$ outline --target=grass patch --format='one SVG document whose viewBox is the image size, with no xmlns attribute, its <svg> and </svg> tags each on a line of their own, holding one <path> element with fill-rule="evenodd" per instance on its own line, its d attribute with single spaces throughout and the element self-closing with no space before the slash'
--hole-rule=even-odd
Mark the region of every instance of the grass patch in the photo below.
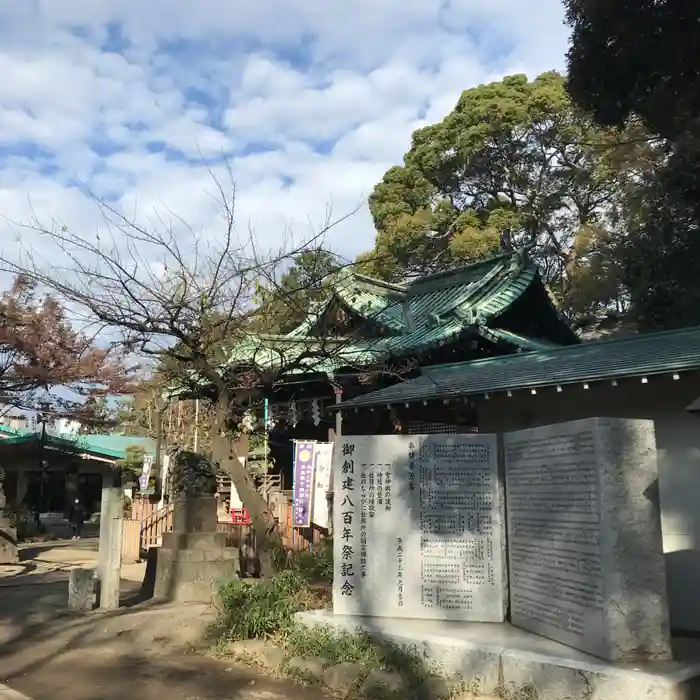
<svg viewBox="0 0 700 700">
<path fill-rule="evenodd" d="M 322 607 L 323 601 L 307 584 L 302 577 L 292 570 L 285 570 L 268 579 L 250 581 L 235 579 L 227 582 L 220 587 L 217 598 L 218 615 L 216 621 L 208 628 L 208 637 L 222 643 L 252 639 L 265 639 L 290 631 L 294 624 L 294 615 L 299 611 Z"/>
<path fill-rule="evenodd" d="M 396 645 L 384 640 L 380 640 L 361 630 L 353 632 L 342 631 L 327 627 L 308 627 L 296 624 L 277 637 L 277 643 L 291 656 L 319 658 L 331 665 L 341 663 L 358 663 L 369 671 L 377 670 L 397 673 L 412 683 L 422 681 L 434 674 L 435 669 L 430 666 L 419 656 L 405 651 Z"/>
<path fill-rule="evenodd" d="M 539 700 L 538 694 L 534 686 L 528 684 L 523 686 L 518 687 L 511 683 L 499 686 L 496 690 L 496 697 L 500 700 Z"/>
</svg>

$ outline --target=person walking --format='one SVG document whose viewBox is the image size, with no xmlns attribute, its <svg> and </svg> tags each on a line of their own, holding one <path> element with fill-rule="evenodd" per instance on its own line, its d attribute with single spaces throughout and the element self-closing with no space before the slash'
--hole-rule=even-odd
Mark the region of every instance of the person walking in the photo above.
<svg viewBox="0 0 700 700">
<path fill-rule="evenodd" d="M 69 516 L 69 520 L 73 534 L 72 539 L 80 539 L 82 532 L 85 516 L 84 509 L 79 498 L 76 498 L 72 504 Z"/>
</svg>

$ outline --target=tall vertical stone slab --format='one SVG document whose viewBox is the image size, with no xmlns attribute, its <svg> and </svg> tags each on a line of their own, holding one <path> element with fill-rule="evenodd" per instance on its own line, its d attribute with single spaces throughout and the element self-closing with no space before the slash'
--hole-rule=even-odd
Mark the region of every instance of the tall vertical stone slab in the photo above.
<svg viewBox="0 0 700 700">
<path fill-rule="evenodd" d="M 117 609 L 119 605 L 123 519 L 123 487 L 103 486 L 101 502 L 97 577 L 98 581 L 98 602 L 100 607 L 106 609 Z"/>
<path fill-rule="evenodd" d="M 671 658 L 670 636 L 658 498 L 656 449 L 653 422 L 641 420 L 594 418 L 515 432 L 504 436 L 506 476 L 508 539 L 512 624 L 610 661 L 637 661 Z"/>
<path fill-rule="evenodd" d="M 110 555 L 110 549 L 113 538 L 112 531 L 113 520 L 123 516 L 123 488 L 112 486 L 112 479 L 108 474 L 104 479 L 101 494 L 99 539 L 98 562 L 97 576 L 99 581 L 101 579 Z"/>
<path fill-rule="evenodd" d="M 2 481 L 0 481 L 0 564 L 14 564 L 19 562 L 17 543 L 17 530 L 10 526 L 9 520 L 4 514 L 3 510 L 6 504 Z"/>
<path fill-rule="evenodd" d="M 119 609 L 120 598 L 121 564 L 123 527 L 123 520 L 121 516 L 112 518 L 105 532 L 107 540 L 105 551 L 105 558 L 104 565 L 99 578 L 99 608 L 114 610 Z"/>
<path fill-rule="evenodd" d="M 352 436 L 339 438 L 334 451 L 333 472 L 334 504 L 334 573 L 333 614 L 452 620 L 503 622 L 505 614 L 506 592 L 503 546 L 503 515 L 495 435 L 476 435 Z"/>
</svg>

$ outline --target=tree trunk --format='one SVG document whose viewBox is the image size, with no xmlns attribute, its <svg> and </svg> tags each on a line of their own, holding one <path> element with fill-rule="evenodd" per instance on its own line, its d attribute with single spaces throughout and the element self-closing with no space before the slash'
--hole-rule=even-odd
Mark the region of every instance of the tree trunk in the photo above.
<svg viewBox="0 0 700 700">
<path fill-rule="evenodd" d="M 273 540 L 280 540 L 279 528 L 273 512 L 255 486 L 253 481 L 245 466 L 247 450 L 242 455 L 242 443 L 248 444 L 247 440 L 242 441 L 234 437 L 228 432 L 227 421 L 229 406 L 227 399 L 222 397 L 216 406 L 215 429 L 212 438 L 212 459 L 231 479 L 241 501 L 252 521 L 254 531 L 253 546 L 255 557 L 259 560 L 261 575 L 269 575 L 271 568 L 269 558 L 265 553 L 266 547 Z"/>
</svg>

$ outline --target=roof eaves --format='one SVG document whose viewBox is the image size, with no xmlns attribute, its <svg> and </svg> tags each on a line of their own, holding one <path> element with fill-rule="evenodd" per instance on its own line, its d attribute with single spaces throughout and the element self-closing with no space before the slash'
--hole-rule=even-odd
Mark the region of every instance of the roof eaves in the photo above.
<svg viewBox="0 0 700 700">
<path fill-rule="evenodd" d="M 353 273 L 354 278 L 357 285 L 360 286 L 364 284 L 370 287 L 374 287 L 387 293 L 393 295 L 400 300 L 404 299 L 407 290 L 406 286 L 388 282 L 357 273 Z"/>
<path fill-rule="evenodd" d="M 122 451 L 114 450 L 108 448 L 91 446 L 87 440 L 83 437 L 73 438 L 47 434 L 46 439 L 47 446 L 53 447 L 59 449 L 70 449 L 71 451 L 90 454 L 97 456 L 121 459 L 125 456 Z"/>
<path fill-rule="evenodd" d="M 342 409 L 457 396 L 473 396 L 491 392 L 495 393 L 510 390 L 533 389 L 559 385 L 563 386 L 591 382 L 638 377 L 645 377 L 700 369 L 700 351 L 693 349 L 696 343 L 700 348 L 700 327 L 676 330 L 618 339 L 594 341 L 577 345 L 565 346 L 449 365 L 437 365 L 423 368 L 419 377 L 413 380 L 361 396 L 339 405 Z M 690 347 L 686 349 L 685 357 L 674 354 L 670 360 L 660 356 L 653 346 L 640 356 L 638 351 L 632 355 L 630 364 L 600 369 L 572 374 L 567 364 L 567 374 L 557 372 L 554 366 L 548 376 L 536 378 L 526 376 L 508 379 L 508 367 L 536 363 L 541 358 L 574 356 L 572 361 L 574 365 L 576 353 L 587 353 L 591 348 L 624 347 L 624 343 L 636 343 L 643 347 L 646 341 L 652 342 L 660 340 L 669 342 L 683 337 L 691 339 Z M 502 380 L 487 384 L 479 383 L 477 373 L 479 369 L 490 366 L 502 370 L 497 374 Z M 470 389 L 468 385 L 460 384 L 457 377 L 470 369 L 474 371 L 475 386 Z"/>
<path fill-rule="evenodd" d="M 39 440 L 37 435 L 33 434 L 27 434 L 23 435 L 17 435 L 6 437 L 0 438 L 0 449 L 4 446 L 26 444 L 32 442 L 38 442 Z"/>
<path fill-rule="evenodd" d="M 629 335 L 622 337 L 594 340 L 572 345 L 557 346 L 544 350 L 537 351 L 537 353 L 570 353 L 576 351 L 582 351 L 582 348 L 618 346 L 633 343 L 633 344 L 670 337 L 679 337 L 689 335 L 696 335 L 700 339 L 700 325 L 691 327 L 641 334 Z M 430 373 L 434 371 L 456 369 L 467 365 L 471 366 L 497 363 L 501 364 L 512 361 L 518 362 L 523 355 L 512 355 L 483 358 L 476 360 L 441 364 L 429 365 L 422 368 L 422 373 Z M 700 362 L 700 354 L 697 362 Z M 536 354 L 531 352 L 527 355 Z"/>
<path fill-rule="evenodd" d="M 502 341 L 513 345 L 523 351 L 542 351 L 555 349 L 563 346 L 549 341 L 532 338 L 499 328 L 491 328 L 482 325 L 477 327 L 477 332 L 484 338 L 493 342 Z"/>
</svg>

